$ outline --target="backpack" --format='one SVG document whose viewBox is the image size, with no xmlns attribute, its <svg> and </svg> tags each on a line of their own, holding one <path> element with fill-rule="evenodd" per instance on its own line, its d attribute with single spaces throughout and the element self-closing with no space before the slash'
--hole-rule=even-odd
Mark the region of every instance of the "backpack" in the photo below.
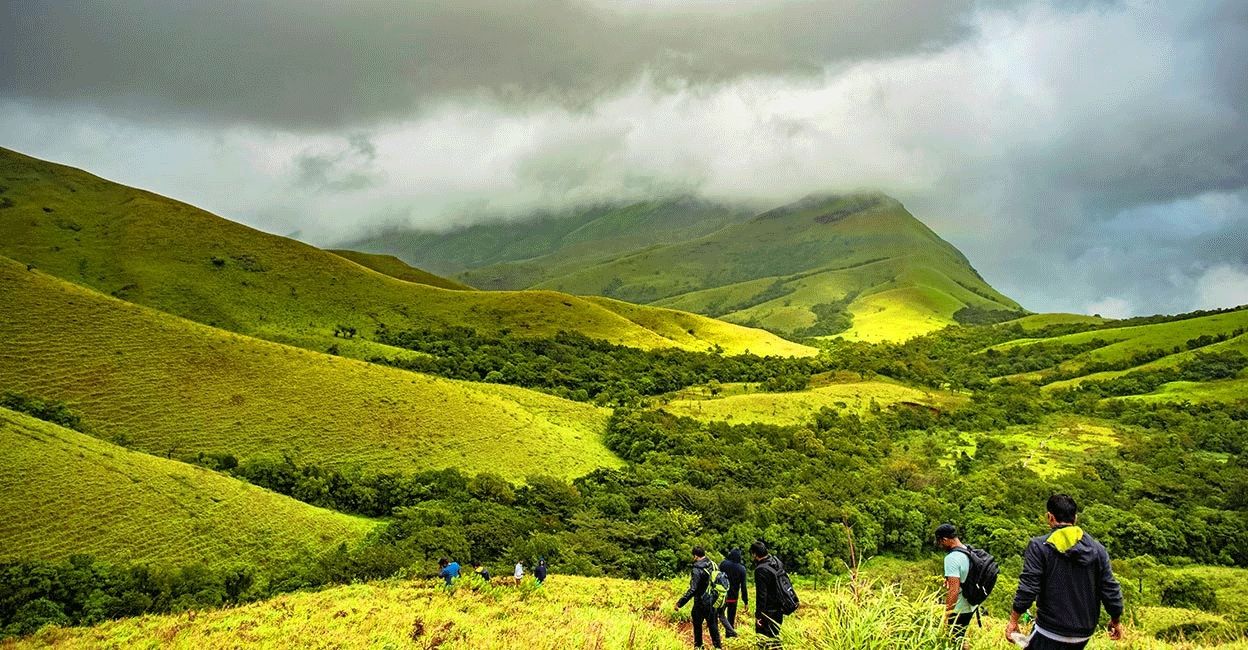
<svg viewBox="0 0 1248 650">
<path fill-rule="evenodd" d="M 712 568 L 705 569 L 708 575 L 708 582 L 706 590 L 702 596 L 702 603 L 716 610 L 720 609 L 724 605 L 727 593 L 730 587 L 730 581 L 728 575 L 724 572 L 719 570 L 712 565 Z"/>
<path fill-rule="evenodd" d="M 770 569 L 776 574 L 776 593 L 780 612 L 785 615 L 793 614 L 800 605 L 800 600 L 787 573 L 779 560 L 775 559 L 774 564 L 770 564 Z"/>
<path fill-rule="evenodd" d="M 968 603 L 976 606 L 984 602 L 994 589 L 999 575 L 999 567 L 994 557 L 985 550 L 965 546 L 953 549 L 963 553 L 970 559 L 970 565 L 966 580 L 961 583 L 961 594 Z"/>
</svg>

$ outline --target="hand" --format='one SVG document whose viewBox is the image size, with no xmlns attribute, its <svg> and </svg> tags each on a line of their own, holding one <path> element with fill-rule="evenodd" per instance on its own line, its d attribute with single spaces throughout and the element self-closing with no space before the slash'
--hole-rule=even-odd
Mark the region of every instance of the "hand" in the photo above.
<svg viewBox="0 0 1248 650">
<path fill-rule="evenodd" d="M 1011 620 L 1006 624 L 1004 636 L 1007 642 L 1014 642 L 1010 635 L 1020 632 L 1020 626 L 1016 620 Z M 1112 631 L 1111 633 L 1111 639 L 1112 637 Z"/>
<path fill-rule="evenodd" d="M 1109 638 L 1114 641 L 1118 641 L 1122 638 L 1123 632 L 1122 627 L 1120 622 L 1116 620 L 1112 620 L 1108 626 L 1108 630 Z"/>
</svg>

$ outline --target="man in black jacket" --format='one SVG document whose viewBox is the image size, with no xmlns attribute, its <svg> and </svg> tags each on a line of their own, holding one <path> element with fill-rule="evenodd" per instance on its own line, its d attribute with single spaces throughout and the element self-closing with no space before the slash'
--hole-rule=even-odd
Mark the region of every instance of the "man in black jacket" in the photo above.
<svg viewBox="0 0 1248 650">
<path fill-rule="evenodd" d="M 724 607 L 719 614 L 720 620 L 724 627 L 726 638 L 732 638 L 738 636 L 735 631 L 737 603 L 739 598 L 745 608 L 749 605 L 746 581 L 747 572 L 742 560 L 742 551 L 737 548 L 729 551 L 726 557 L 719 565 L 719 570 L 728 576 L 730 586 L 726 595 Z"/>
<path fill-rule="evenodd" d="M 779 649 L 779 635 L 784 616 L 780 601 L 779 593 L 780 589 L 779 576 L 783 570 L 783 566 L 779 559 L 770 555 L 766 546 L 762 541 L 757 541 L 751 545 L 750 551 L 755 565 L 754 574 L 756 589 L 755 607 L 756 625 L 756 633 L 769 640 L 759 645 Z"/>
<path fill-rule="evenodd" d="M 718 624 L 712 602 L 708 603 L 705 598 L 711 582 L 712 564 L 705 556 L 704 548 L 696 545 L 692 550 L 693 560 L 690 585 L 688 589 L 677 602 L 676 609 L 681 609 L 687 601 L 693 600 L 692 617 L 695 648 L 702 648 L 702 623 L 705 621 L 709 630 L 712 643 L 715 648 L 721 648 Z"/>
<path fill-rule="evenodd" d="M 1006 640 L 1019 631 L 1018 619 L 1035 602 L 1037 606 L 1036 624 L 1029 638 L 1029 650 L 1083 649 L 1095 631 L 1102 604 L 1110 617 L 1108 632 L 1111 640 L 1118 640 L 1122 633 L 1119 619 L 1123 611 L 1122 589 L 1113 574 L 1105 547 L 1075 525 L 1078 505 L 1068 495 L 1054 495 L 1048 500 L 1047 509 L 1051 533 L 1031 539 L 1024 553 L 1024 565 L 1013 604 L 1013 611 L 1005 632 Z"/>
</svg>

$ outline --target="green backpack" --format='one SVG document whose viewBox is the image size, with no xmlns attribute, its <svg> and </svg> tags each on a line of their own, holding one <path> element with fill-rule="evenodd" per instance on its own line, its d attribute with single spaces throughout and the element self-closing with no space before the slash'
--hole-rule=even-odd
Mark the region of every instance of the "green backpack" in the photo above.
<svg viewBox="0 0 1248 650">
<path fill-rule="evenodd" d="M 719 570 L 713 566 L 707 569 L 708 577 L 708 583 L 707 588 L 702 597 L 702 603 L 716 610 L 723 607 L 726 599 L 726 595 L 730 587 L 730 582 L 727 574 Z"/>
</svg>

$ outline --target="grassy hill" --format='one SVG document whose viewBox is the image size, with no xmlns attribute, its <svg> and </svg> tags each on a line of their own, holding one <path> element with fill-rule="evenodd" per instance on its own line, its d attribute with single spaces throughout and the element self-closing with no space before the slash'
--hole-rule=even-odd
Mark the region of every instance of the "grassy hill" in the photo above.
<svg viewBox="0 0 1248 650">
<path fill-rule="evenodd" d="M 505 329 L 520 336 L 549 336 L 566 329 L 592 337 L 641 348 L 677 347 L 704 350 L 717 344 L 731 352 L 748 348 L 760 354 L 807 354 L 812 351 L 765 332 L 734 328 L 732 341 L 703 338 L 702 332 L 724 331 L 709 319 L 698 320 L 707 326 L 683 328 L 677 338 L 668 338 L 599 304 L 550 291 L 516 293 L 452 291 L 397 279 L 334 254 L 285 238 L 260 232 L 171 199 L 113 183 L 81 171 L 0 149 L 0 254 L 33 265 L 55 275 L 117 297 L 211 325 L 262 338 L 323 350 L 337 342 L 333 333 L 338 326 L 354 327 L 367 338 L 381 322 L 393 328 L 466 326 L 493 334 Z M 341 346 L 343 355 L 367 354 L 358 346 Z M 662 322 L 670 312 L 653 313 L 652 318 Z"/>
<path fill-rule="evenodd" d="M 394 256 L 380 254 L 366 253 L 350 250 L 328 250 L 330 252 L 378 272 L 400 280 L 451 290 L 472 290 L 473 288 L 462 283 L 427 272 L 409 265 Z"/>
<path fill-rule="evenodd" d="M 231 453 L 240 458 L 290 453 L 303 462 L 374 469 L 459 468 L 467 472 L 492 471 L 517 480 L 533 472 L 576 476 L 599 466 L 619 464 L 602 442 L 606 410 L 514 387 L 446 380 L 264 341 L 212 328 L 96 293 L 0 257 L 0 291 L 7 306 L 0 313 L 0 388 L 44 399 L 63 400 L 80 412 L 93 434 L 108 439 L 128 440 L 135 448 L 161 455 L 203 452 Z"/>
<path fill-rule="evenodd" d="M 648 650 L 676 650 L 690 647 L 691 635 L 688 608 L 675 613 L 671 606 L 685 586 L 679 582 L 635 581 L 557 575 L 540 588 L 500 586 L 446 590 L 426 581 L 383 581 L 282 596 L 266 601 L 224 610 L 135 618 L 78 629 L 49 628 L 13 646 L 17 648 L 53 646 L 63 648 L 135 647 L 158 643 L 163 647 L 206 649 L 244 646 L 365 648 L 413 646 L 446 650 L 471 648 L 494 649 L 524 647 L 542 650 L 573 648 L 644 648 Z M 798 582 L 803 607 L 783 625 L 785 647 L 836 650 L 899 648 L 934 650 L 946 648 L 939 622 L 939 606 L 930 598 L 908 597 L 886 587 L 871 586 L 855 597 L 844 583 L 816 589 L 810 582 Z M 1239 649 L 1248 647 L 1244 641 L 1162 641 L 1177 630 L 1188 629 L 1190 636 L 1235 628 L 1224 616 L 1184 609 L 1145 607 L 1138 611 L 1139 625 L 1128 624 L 1125 640 L 1113 644 L 1102 633 L 1087 646 L 1093 650 L 1195 650 L 1201 648 Z M 982 628 L 973 626 L 967 634 L 972 650 L 1000 649 L 1003 620 L 984 615 Z M 740 626 L 740 637 L 723 642 L 727 650 L 757 647 L 757 638 L 748 622 Z"/>
<path fill-rule="evenodd" d="M 304 551 L 319 552 L 342 543 L 358 543 L 374 525 L 371 521 L 317 508 L 211 471 L 133 451 L 11 411 L 0 409 L 0 491 L 5 495 L 0 510 L 0 561 L 40 559 L 59 560 L 80 552 L 110 561 L 144 561 L 186 565 L 201 561 L 209 565 L 240 564 L 274 567 Z"/>
<path fill-rule="evenodd" d="M 607 204 L 559 212 L 545 212 L 513 220 L 497 219 L 440 233 L 408 230 L 392 231 L 348 244 L 351 248 L 392 254 L 439 273 L 455 274 L 473 286 L 495 290 L 513 290 L 527 288 L 549 278 L 641 248 L 699 237 L 752 216 L 749 210 L 688 197 L 617 205 Z"/>
</svg>

